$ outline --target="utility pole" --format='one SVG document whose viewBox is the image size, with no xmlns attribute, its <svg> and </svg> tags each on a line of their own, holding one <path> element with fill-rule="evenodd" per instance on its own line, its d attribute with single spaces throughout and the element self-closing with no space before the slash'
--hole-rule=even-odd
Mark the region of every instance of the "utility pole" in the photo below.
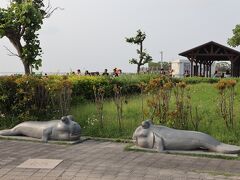
<svg viewBox="0 0 240 180">
<path fill-rule="evenodd" d="M 161 70 L 163 67 L 163 51 L 160 51 L 161 56 L 161 60 L 160 64 Z"/>
</svg>

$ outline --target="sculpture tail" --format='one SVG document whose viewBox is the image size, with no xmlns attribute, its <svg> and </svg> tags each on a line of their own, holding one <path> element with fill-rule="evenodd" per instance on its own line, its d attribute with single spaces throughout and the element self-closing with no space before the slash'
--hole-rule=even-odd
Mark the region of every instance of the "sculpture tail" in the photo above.
<svg viewBox="0 0 240 180">
<path fill-rule="evenodd" d="M 240 152 L 240 148 L 239 146 L 231 145 L 222 143 L 216 146 L 216 152 L 231 154 L 239 154 Z"/>
<path fill-rule="evenodd" d="M 10 129 L 8 130 L 1 130 L 0 133 L 1 136 L 8 136 L 17 135 Z"/>
</svg>

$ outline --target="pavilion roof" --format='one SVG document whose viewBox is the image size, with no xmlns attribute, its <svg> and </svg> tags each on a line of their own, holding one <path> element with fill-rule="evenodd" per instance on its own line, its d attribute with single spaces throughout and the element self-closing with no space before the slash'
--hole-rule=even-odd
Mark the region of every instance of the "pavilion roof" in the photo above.
<svg viewBox="0 0 240 180">
<path fill-rule="evenodd" d="M 240 52 L 228 47 L 218 43 L 211 41 L 196 47 L 183 52 L 178 55 L 180 55 L 188 58 L 189 59 L 193 59 L 197 61 L 216 61 L 227 60 L 240 59 Z"/>
</svg>

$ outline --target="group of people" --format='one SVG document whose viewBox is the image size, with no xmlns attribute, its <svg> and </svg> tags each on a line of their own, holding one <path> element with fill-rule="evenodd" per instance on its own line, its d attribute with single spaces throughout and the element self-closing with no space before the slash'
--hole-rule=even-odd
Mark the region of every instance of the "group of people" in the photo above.
<svg viewBox="0 0 240 180">
<path fill-rule="evenodd" d="M 184 77 L 190 77 L 190 73 L 189 70 L 185 70 L 184 75 Z"/>
<path fill-rule="evenodd" d="M 225 74 L 224 72 L 221 72 L 215 71 L 213 77 L 218 77 L 222 78 L 227 77 L 225 78 L 230 77 L 231 77 L 231 74 L 229 70 L 226 70 Z"/>
<path fill-rule="evenodd" d="M 74 71 L 70 74 L 76 75 L 80 75 L 91 76 L 99 76 L 101 75 L 106 76 L 110 76 L 110 75 L 114 77 L 117 77 L 121 75 L 122 74 L 122 70 L 117 68 L 114 68 L 112 73 L 110 73 L 109 74 L 108 69 L 105 69 L 103 73 L 101 74 L 98 72 L 90 72 L 87 70 L 83 73 L 85 74 L 82 74 L 80 68 L 79 70 L 78 68 L 76 74 Z"/>
<path fill-rule="evenodd" d="M 173 69 L 165 70 L 162 68 L 160 71 L 161 76 L 162 75 L 166 75 L 170 77 L 173 77 L 173 74 L 174 70 Z"/>
<path fill-rule="evenodd" d="M 225 74 L 224 72 L 220 72 L 216 70 L 213 75 L 212 77 L 215 78 L 219 78 L 230 77 L 231 75 L 230 71 L 228 70 L 226 70 Z M 184 77 L 190 77 L 190 73 L 189 70 L 185 70 L 184 75 Z M 204 75 L 203 76 L 204 78 Z"/>
</svg>

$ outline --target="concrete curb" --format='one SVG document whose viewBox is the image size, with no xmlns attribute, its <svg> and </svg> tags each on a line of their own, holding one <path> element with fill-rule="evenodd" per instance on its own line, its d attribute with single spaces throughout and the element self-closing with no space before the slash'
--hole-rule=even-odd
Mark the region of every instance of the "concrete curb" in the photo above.
<svg viewBox="0 0 240 180">
<path fill-rule="evenodd" d="M 23 136 L 0 136 L 0 139 L 5 140 L 10 140 L 25 141 L 36 142 L 41 143 L 45 143 L 40 139 L 34 138 Z M 57 141 L 49 140 L 48 143 L 51 144 L 57 144 L 68 145 L 72 145 L 84 142 L 84 141 L 88 140 L 88 138 L 82 137 L 78 140 L 72 141 Z"/>
<path fill-rule="evenodd" d="M 163 153 L 171 154 L 188 155 L 192 155 L 203 156 L 220 157 L 224 157 L 237 158 L 240 156 L 237 154 L 227 154 L 212 152 L 198 150 L 190 151 L 185 151 L 171 150 L 167 150 L 162 152 Z M 134 145 L 127 148 L 130 150 L 142 151 L 151 152 L 159 152 L 155 149 L 151 149 L 138 147 Z"/>
</svg>

